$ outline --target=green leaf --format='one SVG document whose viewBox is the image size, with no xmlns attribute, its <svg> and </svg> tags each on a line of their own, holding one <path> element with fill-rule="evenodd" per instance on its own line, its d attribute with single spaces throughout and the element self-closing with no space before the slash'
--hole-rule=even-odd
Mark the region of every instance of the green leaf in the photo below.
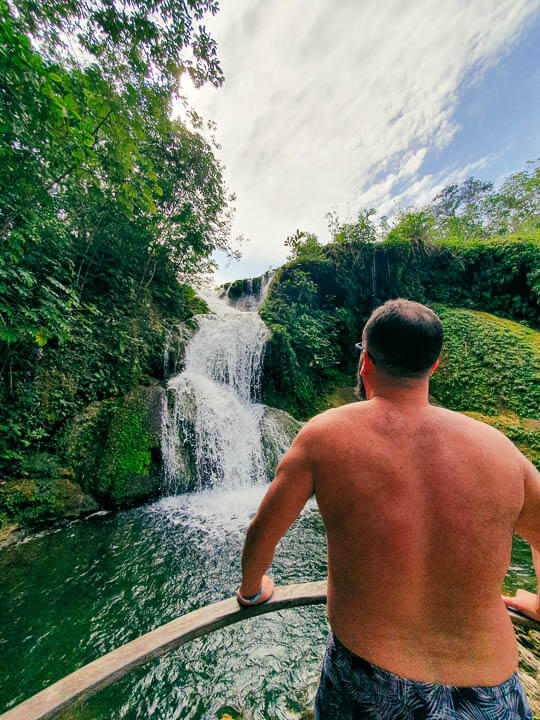
<svg viewBox="0 0 540 720">
<path fill-rule="evenodd" d="M 35 335 L 35 339 L 38 345 L 42 347 L 46 345 L 51 336 L 49 332 L 46 327 L 41 327 Z"/>
</svg>

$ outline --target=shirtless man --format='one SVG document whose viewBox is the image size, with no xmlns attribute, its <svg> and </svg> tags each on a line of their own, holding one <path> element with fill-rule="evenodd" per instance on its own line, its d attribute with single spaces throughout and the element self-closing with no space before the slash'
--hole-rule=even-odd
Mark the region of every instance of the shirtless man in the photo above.
<svg viewBox="0 0 540 720">
<path fill-rule="evenodd" d="M 324 522 L 328 549 L 328 617 L 331 629 L 315 704 L 316 720 L 435 718 L 492 718 L 533 719 L 517 675 L 518 647 L 504 602 L 540 620 L 540 595 L 520 591 L 515 598 L 500 598 L 501 583 L 509 565 L 513 531 L 517 532 L 532 545 L 536 571 L 540 576 L 540 477 L 534 467 L 503 434 L 485 424 L 428 403 L 429 378 L 437 366 L 443 335 L 439 318 L 425 306 L 401 299 L 388 302 L 374 311 L 364 328 L 358 377 L 368 400 L 324 412 L 305 424 L 278 467 L 276 475 L 248 529 L 242 559 L 242 582 L 237 594 L 240 604 L 257 604 L 270 598 L 274 583 L 264 574 L 270 565 L 276 545 L 314 492 Z"/>
</svg>

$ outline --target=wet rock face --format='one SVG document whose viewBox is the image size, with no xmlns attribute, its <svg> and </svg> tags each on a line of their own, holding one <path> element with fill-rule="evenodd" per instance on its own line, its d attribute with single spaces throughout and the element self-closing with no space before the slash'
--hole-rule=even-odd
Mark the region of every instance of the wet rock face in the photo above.
<svg viewBox="0 0 540 720">
<path fill-rule="evenodd" d="M 262 411 L 260 422 L 263 450 L 267 476 L 271 477 L 274 475 L 276 468 L 284 453 L 291 443 L 303 424 L 285 411 L 265 405 L 261 405 Z"/>
<path fill-rule="evenodd" d="M 137 387 L 122 399 L 107 400 L 88 406 L 72 423 L 65 442 L 67 462 L 72 469 L 76 479 L 84 490 L 95 498 L 101 507 L 123 507 L 140 503 L 160 493 L 161 454 L 160 448 L 162 405 L 166 391 L 157 385 L 146 387 Z"/>
<path fill-rule="evenodd" d="M 69 468 L 59 467 L 56 459 L 47 453 L 36 453 L 28 458 L 22 477 L 10 479 L 3 483 L 0 492 L 0 498 L 3 505 L 16 512 L 21 521 L 32 524 L 53 521 L 62 518 L 74 518 L 96 510 L 100 507 L 93 497 L 83 491 L 81 487 L 74 479 L 74 472 Z"/>
<path fill-rule="evenodd" d="M 275 274 L 275 270 L 267 270 L 263 275 L 253 278 L 246 278 L 237 280 L 231 283 L 226 283 L 219 288 L 220 292 L 219 297 L 227 299 L 231 306 L 237 309 L 247 311 L 257 310 L 261 303 L 265 298 L 271 282 Z"/>
<path fill-rule="evenodd" d="M 197 449 L 196 407 L 194 394 L 186 393 L 183 400 L 181 421 L 174 419 L 177 436 L 174 445 L 174 465 L 172 472 L 173 479 L 168 486 L 166 476 L 163 493 L 191 492 L 201 489 L 201 469 Z M 268 482 L 273 478 L 278 464 L 303 424 L 284 411 L 261 404 L 255 404 L 252 408 L 251 424 L 254 434 L 260 438 L 262 468 L 256 468 Z M 205 454 L 205 466 L 209 476 L 207 479 L 210 485 L 212 472 L 217 473 L 220 468 L 213 466 L 211 455 Z M 173 391 L 169 391 L 169 400 L 170 408 L 174 407 L 175 399 Z M 165 439 L 171 443 L 171 437 Z M 162 451 L 167 454 L 167 447 Z"/>
<path fill-rule="evenodd" d="M 198 315 L 171 328 L 167 334 L 163 356 L 163 377 L 165 380 L 181 371 L 184 367 L 185 352 L 188 344 L 199 328 Z"/>
<path fill-rule="evenodd" d="M 285 413 L 275 414 L 266 406 L 260 404 L 260 380 L 265 348 L 270 332 L 255 310 L 264 292 L 262 282 L 258 296 L 253 296 L 254 309 L 233 305 L 214 291 L 208 291 L 204 297 L 211 313 L 198 319 L 199 328 L 187 346 L 183 371 L 170 378 L 167 384 L 167 403 L 164 407 L 162 445 L 164 492 L 170 494 L 212 488 L 232 489 L 266 483 L 273 475 L 277 462 L 287 449 L 297 430 L 293 419 Z"/>
</svg>

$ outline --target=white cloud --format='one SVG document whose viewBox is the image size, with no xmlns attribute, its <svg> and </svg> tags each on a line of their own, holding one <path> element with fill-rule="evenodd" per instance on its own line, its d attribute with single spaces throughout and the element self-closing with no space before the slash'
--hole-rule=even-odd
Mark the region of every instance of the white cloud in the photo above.
<svg viewBox="0 0 540 720">
<path fill-rule="evenodd" d="M 419 149 L 416 153 L 410 155 L 403 163 L 401 170 L 401 174 L 405 176 L 412 175 L 416 173 L 422 164 L 428 150 L 427 147 Z"/>
<path fill-rule="evenodd" d="M 203 116 L 216 121 L 227 181 L 238 197 L 234 231 L 252 238 L 243 251 L 247 261 L 264 256 L 277 264 L 285 258 L 284 238 L 298 227 L 326 236 L 325 213 L 332 208 L 375 206 L 384 211 L 399 202 L 427 202 L 440 187 L 451 180 L 449 174 L 417 176 L 430 148 L 445 148 L 459 128 L 453 117 L 461 84 L 467 72 L 480 73 L 516 40 L 526 18 L 535 10 L 535 0 L 450 0 L 435 3 L 431 0 L 381 0 L 377 3 L 348 0 L 222 0 L 220 14 L 206 24 L 219 42 L 218 51 L 226 77 L 224 88 L 185 89 L 190 101 Z M 409 181 L 404 192 L 401 183 Z"/>
</svg>

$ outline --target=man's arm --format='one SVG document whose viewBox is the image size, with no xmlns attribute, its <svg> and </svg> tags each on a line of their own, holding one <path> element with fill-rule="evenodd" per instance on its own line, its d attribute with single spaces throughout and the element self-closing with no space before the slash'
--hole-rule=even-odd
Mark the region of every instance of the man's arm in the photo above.
<svg viewBox="0 0 540 720">
<path fill-rule="evenodd" d="M 532 463 L 524 459 L 525 480 L 524 485 L 524 502 L 516 525 L 515 531 L 531 544 L 533 562 L 537 578 L 537 594 L 522 590 L 518 590 L 515 597 L 504 597 L 507 606 L 517 609 L 526 615 L 540 621 L 540 475 Z"/>
<path fill-rule="evenodd" d="M 242 555 L 242 581 L 239 591 L 240 599 L 254 597 L 263 589 L 262 595 L 258 598 L 257 603 L 267 601 L 273 592 L 273 584 L 264 574 L 272 561 L 275 548 L 279 540 L 294 521 L 314 491 L 312 468 L 312 459 L 309 454 L 310 429 L 306 426 L 300 432 L 278 466 L 274 479 L 264 497 L 254 518 L 248 528 Z"/>
</svg>

